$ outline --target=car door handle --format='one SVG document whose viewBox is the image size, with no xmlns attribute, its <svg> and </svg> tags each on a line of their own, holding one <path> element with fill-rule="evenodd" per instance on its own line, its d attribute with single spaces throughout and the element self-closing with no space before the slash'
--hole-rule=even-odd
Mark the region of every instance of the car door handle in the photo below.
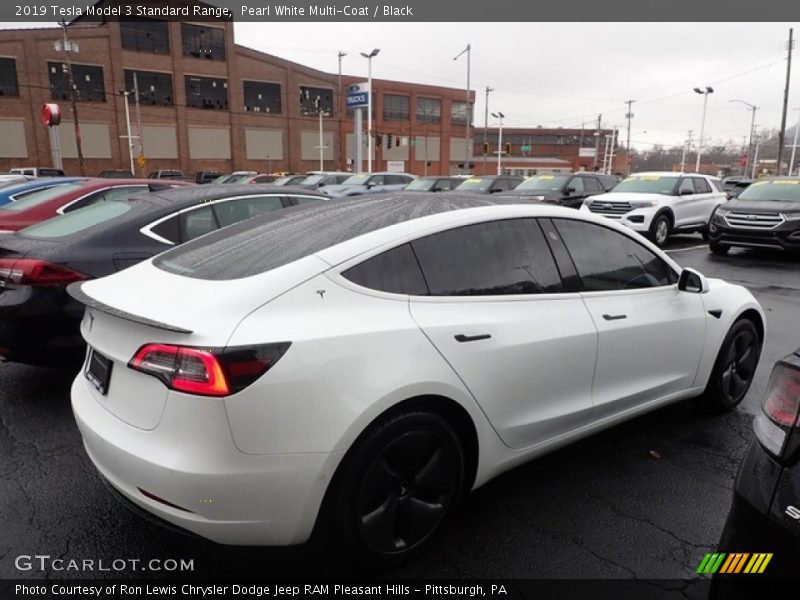
<svg viewBox="0 0 800 600">
<path fill-rule="evenodd" d="M 488 334 L 479 334 L 470 336 L 462 334 L 458 334 L 454 336 L 455 340 L 461 343 L 490 339 L 492 335 Z"/>
<path fill-rule="evenodd" d="M 627 315 L 623 314 L 616 315 L 604 314 L 603 313 L 603 318 L 608 321 L 619 320 L 628 318 L 627 317 Z"/>
</svg>

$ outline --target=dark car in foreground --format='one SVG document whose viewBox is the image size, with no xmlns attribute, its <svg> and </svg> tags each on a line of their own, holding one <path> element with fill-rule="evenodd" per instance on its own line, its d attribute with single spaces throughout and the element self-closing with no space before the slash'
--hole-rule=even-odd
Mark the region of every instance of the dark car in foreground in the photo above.
<svg viewBox="0 0 800 600">
<path fill-rule="evenodd" d="M 83 357 L 83 345 L 78 328 L 84 308 L 67 295 L 66 286 L 71 283 L 101 277 L 127 268 L 177 245 L 228 225 L 274 210 L 326 199 L 317 193 L 285 187 L 271 188 L 248 185 L 203 185 L 135 195 L 127 199 L 115 199 L 94 204 L 0 237 L 0 359 L 33 364 L 73 364 Z"/>
<path fill-rule="evenodd" d="M 525 180 L 512 190 L 500 193 L 501 196 L 514 196 L 524 200 L 529 200 L 556 204 L 578 209 L 588 196 L 605 193 L 611 190 L 619 181 L 617 177 L 593 173 L 560 173 L 558 174 L 543 174 L 535 175 Z"/>
<path fill-rule="evenodd" d="M 772 178 L 756 181 L 743 191 L 740 196 L 717 207 L 711 217 L 708 229 L 710 250 L 715 254 L 724 255 L 733 247 L 767 248 L 794 252 L 800 256 L 800 177 L 791 178 Z"/>
<path fill-rule="evenodd" d="M 755 437 L 751 442 L 736 479 L 733 502 L 717 552 L 754 554 L 761 553 L 772 554 L 763 574 L 781 577 L 798 577 L 800 561 L 800 426 L 800 350 L 775 363 L 762 409 L 754 421 Z M 736 581 L 730 581 L 732 589 Z M 739 597 L 727 595 L 717 597 Z"/>
</svg>

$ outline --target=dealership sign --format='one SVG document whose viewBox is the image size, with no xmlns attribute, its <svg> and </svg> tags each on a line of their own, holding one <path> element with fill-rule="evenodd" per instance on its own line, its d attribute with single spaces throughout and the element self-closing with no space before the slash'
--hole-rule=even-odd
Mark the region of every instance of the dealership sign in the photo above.
<svg viewBox="0 0 800 600">
<path fill-rule="evenodd" d="M 347 89 L 346 104 L 347 108 L 352 109 L 366 107 L 369 105 L 369 96 L 370 90 L 368 81 L 349 85 Z"/>
</svg>

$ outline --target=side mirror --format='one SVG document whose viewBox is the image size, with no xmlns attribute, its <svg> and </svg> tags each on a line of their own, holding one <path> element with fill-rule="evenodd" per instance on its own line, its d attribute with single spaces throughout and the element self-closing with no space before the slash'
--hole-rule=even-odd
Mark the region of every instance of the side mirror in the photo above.
<svg viewBox="0 0 800 600">
<path fill-rule="evenodd" d="M 680 275 L 678 283 L 678 290 L 683 292 L 705 294 L 709 289 L 707 279 L 696 270 L 689 268 L 684 268 Z"/>
<path fill-rule="evenodd" d="M 571 194 L 575 192 L 576 190 L 577 189 L 573 186 L 568 186 L 566 189 L 566 193 L 569 194 Z"/>
<path fill-rule="evenodd" d="M 681 196 L 692 195 L 694 194 L 694 191 L 689 189 L 681 189 L 679 192 L 680 197 Z"/>
</svg>

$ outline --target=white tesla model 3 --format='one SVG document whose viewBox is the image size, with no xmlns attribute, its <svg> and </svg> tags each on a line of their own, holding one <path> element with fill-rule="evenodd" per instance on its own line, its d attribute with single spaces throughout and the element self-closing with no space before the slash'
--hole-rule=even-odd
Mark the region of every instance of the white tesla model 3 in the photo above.
<svg viewBox="0 0 800 600">
<path fill-rule="evenodd" d="M 751 383 L 765 335 L 765 316 L 747 289 L 685 269 L 637 234 L 602 217 L 553 206 L 506 204 L 501 200 L 456 194 L 397 194 L 305 207 L 253 219 L 207 235 L 116 275 L 71 286 L 71 294 L 87 306 L 81 330 L 89 346 L 85 366 L 72 385 L 72 405 L 88 453 L 101 475 L 127 500 L 174 525 L 224 544 L 283 545 L 303 543 L 316 531 L 331 535 L 361 559 L 388 562 L 406 558 L 423 548 L 462 495 L 526 460 L 665 404 L 700 395 L 709 409 L 731 409 L 741 401 Z"/>
</svg>

